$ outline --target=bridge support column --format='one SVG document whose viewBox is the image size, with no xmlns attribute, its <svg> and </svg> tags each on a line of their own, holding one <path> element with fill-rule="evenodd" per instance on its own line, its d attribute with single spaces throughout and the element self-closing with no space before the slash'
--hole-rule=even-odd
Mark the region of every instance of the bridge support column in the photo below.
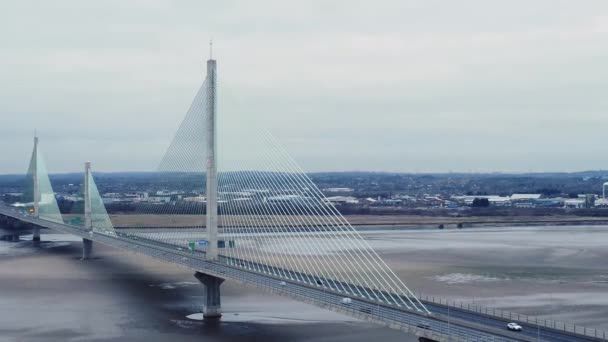
<svg viewBox="0 0 608 342">
<path fill-rule="evenodd" d="M 83 245 L 82 256 L 81 260 L 86 260 L 91 259 L 93 246 L 93 241 L 85 238 L 83 238 Z"/>
<path fill-rule="evenodd" d="M 220 285 L 223 283 L 224 279 L 213 276 L 199 272 L 197 272 L 193 275 L 204 285 L 204 292 L 203 297 L 204 299 L 203 316 L 205 320 L 216 320 L 221 318 L 221 306 Z"/>
<path fill-rule="evenodd" d="M 84 211 L 85 227 L 89 232 L 93 232 L 92 218 L 92 214 L 90 192 L 90 186 L 89 182 L 91 169 L 91 163 L 86 161 L 85 165 L 84 180 Z M 93 245 L 93 241 L 85 238 L 83 238 L 83 245 L 82 256 L 81 260 L 87 260 L 91 258 L 92 254 Z"/>
<path fill-rule="evenodd" d="M 206 136 L 206 153 L 207 157 L 206 178 L 206 227 L 208 239 L 206 254 L 208 260 L 218 260 L 218 233 L 217 200 L 217 177 L 216 154 L 216 123 L 215 119 L 216 109 L 216 61 L 212 59 L 207 61 L 207 78 L 208 82 L 207 97 Z"/>
<path fill-rule="evenodd" d="M 33 236 L 32 241 L 35 242 L 40 242 L 40 227 L 38 226 L 33 226 Z"/>
</svg>

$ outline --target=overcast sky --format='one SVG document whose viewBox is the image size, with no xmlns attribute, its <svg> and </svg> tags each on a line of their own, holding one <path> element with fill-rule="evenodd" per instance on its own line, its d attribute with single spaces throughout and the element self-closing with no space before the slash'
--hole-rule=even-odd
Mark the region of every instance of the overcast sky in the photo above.
<svg viewBox="0 0 608 342">
<path fill-rule="evenodd" d="M 97 171 L 154 170 L 204 77 L 204 61 L 209 57 L 208 40 L 212 37 L 219 70 L 220 102 L 218 115 L 253 118 L 268 128 L 306 171 L 356 170 L 421 172 L 476 171 L 562 171 L 608 168 L 608 1 L 487 1 L 378 0 L 374 1 L 81 1 L 2 1 L 0 17 L 0 173 L 24 173 L 27 167 L 33 131 L 37 128 L 50 173 L 80 170 L 85 160 L 91 160 Z"/>
</svg>

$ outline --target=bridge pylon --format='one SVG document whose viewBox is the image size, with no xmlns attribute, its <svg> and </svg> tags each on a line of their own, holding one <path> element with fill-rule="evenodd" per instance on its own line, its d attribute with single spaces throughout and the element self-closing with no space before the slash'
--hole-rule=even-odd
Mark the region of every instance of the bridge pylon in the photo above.
<svg viewBox="0 0 608 342">
<path fill-rule="evenodd" d="M 216 61 L 210 58 L 207 62 L 207 78 L 208 84 L 206 98 L 207 98 L 206 105 L 206 152 L 207 156 L 206 171 L 206 212 L 207 248 L 206 256 L 207 260 L 214 261 L 218 261 L 218 219 L 217 196 L 218 187 L 216 157 L 216 67 Z M 199 272 L 196 272 L 194 276 L 204 285 L 204 295 L 203 316 L 205 320 L 215 320 L 221 318 L 221 303 L 220 286 L 224 280 L 220 278 Z"/>
<path fill-rule="evenodd" d="M 31 162 L 34 165 L 29 165 L 33 172 L 32 174 L 33 186 L 33 196 L 34 216 L 38 218 L 39 216 L 40 198 L 40 194 L 38 178 L 38 138 L 36 135 L 34 138 L 34 146 L 32 158 Z M 33 227 L 33 237 L 32 239 L 35 243 L 40 242 L 40 227 L 35 225 Z"/>
<path fill-rule="evenodd" d="M 91 203 L 91 195 L 90 186 L 91 186 L 89 181 L 91 177 L 91 162 L 85 162 L 84 179 L 83 185 L 84 189 L 84 220 L 85 224 L 84 228 L 89 231 L 90 234 L 93 234 L 92 214 Z M 83 238 L 83 245 L 82 256 L 81 260 L 85 260 L 90 259 L 92 255 L 93 241 L 89 239 Z"/>
<path fill-rule="evenodd" d="M 207 155 L 206 172 L 206 227 L 208 239 L 208 246 L 206 255 L 208 260 L 217 261 L 218 257 L 218 219 L 217 196 L 217 188 L 218 184 L 217 177 L 216 152 L 216 61 L 212 59 L 207 60 L 207 82 L 208 80 L 206 108 L 207 113 L 206 118 L 206 151 Z"/>
<path fill-rule="evenodd" d="M 22 198 L 24 204 L 23 209 L 31 216 L 38 219 L 42 219 L 58 223 L 64 223 L 63 219 L 56 201 L 54 192 L 51 185 L 48 173 L 39 145 L 39 140 L 37 136 L 34 136 L 34 144 L 30 161 L 25 181 L 25 185 Z M 37 224 L 32 226 L 33 236 L 32 240 L 36 243 L 40 241 L 40 228 Z"/>
</svg>

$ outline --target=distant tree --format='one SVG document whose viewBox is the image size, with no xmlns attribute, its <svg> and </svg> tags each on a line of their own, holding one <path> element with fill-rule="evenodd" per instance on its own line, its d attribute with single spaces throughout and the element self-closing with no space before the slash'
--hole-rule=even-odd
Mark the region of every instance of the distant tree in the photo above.
<svg viewBox="0 0 608 342">
<path fill-rule="evenodd" d="M 11 204 L 16 202 L 21 201 L 21 196 L 9 194 L 4 194 L 2 197 L 2 201 L 7 204 Z"/>
<path fill-rule="evenodd" d="M 490 205 L 489 200 L 486 198 L 475 198 L 472 203 L 472 207 L 489 207 Z"/>
</svg>

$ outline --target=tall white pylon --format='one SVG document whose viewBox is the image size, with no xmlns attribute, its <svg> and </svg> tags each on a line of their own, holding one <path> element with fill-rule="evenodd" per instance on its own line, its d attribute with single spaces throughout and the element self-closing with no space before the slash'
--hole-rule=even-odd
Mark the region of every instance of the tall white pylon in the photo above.
<svg viewBox="0 0 608 342">
<path fill-rule="evenodd" d="M 34 146 L 33 155 L 31 163 L 33 163 L 33 168 L 31 165 L 30 168 L 32 169 L 33 187 L 33 192 L 34 214 L 35 217 L 39 217 L 40 192 L 39 188 L 38 179 L 38 138 L 36 135 L 34 138 Z"/>
<path fill-rule="evenodd" d="M 210 58 L 207 62 L 207 78 L 208 82 L 207 95 L 206 147 L 207 153 L 206 176 L 206 226 L 208 238 L 208 243 L 206 256 L 208 260 L 218 260 L 218 228 L 217 205 L 217 176 L 216 153 L 216 139 L 215 135 L 216 129 L 215 115 L 216 111 L 216 61 Z"/>
<path fill-rule="evenodd" d="M 90 190 L 90 182 L 89 182 L 91 170 L 91 162 L 85 162 L 84 185 L 84 214 L 85 224 L 84 228 L 87 230 L 93 230 L 92 219 L 91 201 Z"/>
</svg>

